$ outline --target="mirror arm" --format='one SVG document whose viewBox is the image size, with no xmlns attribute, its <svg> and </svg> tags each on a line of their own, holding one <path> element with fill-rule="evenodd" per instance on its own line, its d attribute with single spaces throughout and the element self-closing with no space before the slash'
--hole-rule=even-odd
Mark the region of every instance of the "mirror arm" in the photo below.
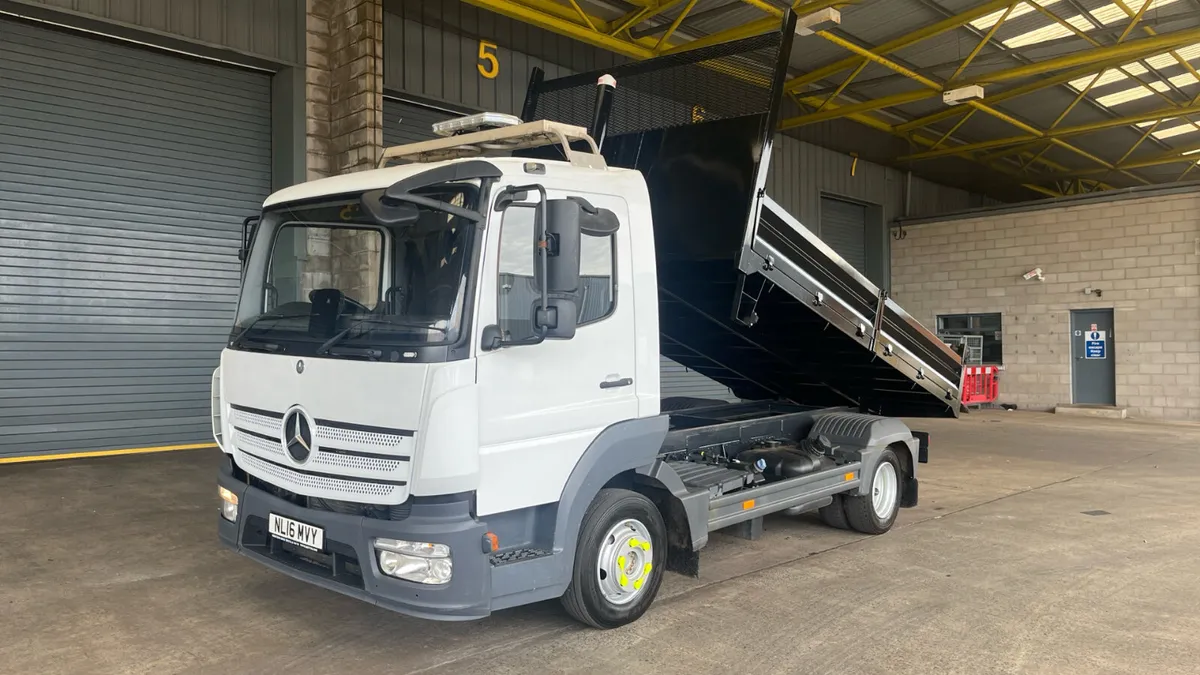
<svg viewBox="0 0 1200 675">
<path fill-rule="evenodd" d="M 548 314 L 549 308 L 548 288 L 550 281 L 548 267 L 549 249 L 548 245 L 547 198 L 545 188 L 538 184 L 537 189 L 540 195 L 540 201 L 538 207 L 538 244 L 541 263 L 542 280 L 540 292 L 540 311 Z M 544 326 L 535 321 L 535 328 L 538 332 L 538 337 L 543 340 L 548 332 L 548 326 Z"/>
<path fill-rule="evenodd" d="M 536 208 L 536 224 L 538 240 L 537 242 L 539 254 L 542 277 L 539 302 L 539 310 L 546 313 L 549 309 L 548 280 L 548 263 L 549 251 L 547 229 L 547 203 L 548 197 L 545 187 L 539 184 L 531 184 L 522 186 L 509 186 L 505 191 L 510 194 L 518 194 L 533 190 L 538 192 L 540 199 Z M 541 325 L 535 320 L 534 328 L 538 342 L 544 341 L 549 328 Z"/>
</svg>

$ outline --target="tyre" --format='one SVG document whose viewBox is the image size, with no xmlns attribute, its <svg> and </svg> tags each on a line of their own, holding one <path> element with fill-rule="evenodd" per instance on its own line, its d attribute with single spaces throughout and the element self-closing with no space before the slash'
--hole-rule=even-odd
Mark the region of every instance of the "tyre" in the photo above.
<svg viewBox="0 0 1200 675">
<path fill-rule="evenodd" d="M 895 521 L 900 507 L 901 477 L 900 464 L 893 450 L 887 448 L 880 456 L 872 475 L 868 494 L 859 496 L 843 495 L 844 517 L 852 530 L 868 534 L 881 534 L 887 532 Z"/>
<path fill-rule="evenodd" d="M 568 613 L 576 619 L 595 628 L 606 629 L 618 627 L 635 621 L 646 611 L 659 591 L 666 562 L 667 548 L 666 527 L 657 506 L 642 494 L 622 489 L 604 489 L 597 495 L 584 516 L 577 546 L 571 582 L 561 600 Z"/>
<path fill-rule="evenodd" d="M 846 520 L 843 501 L 843 495 L 833 495 L 833 501 L 828 505 L 819 509 L 819 514 L 822 521 L 827 525 L 839 529 L 849 529 L 849 525 Z"/>
</svg>

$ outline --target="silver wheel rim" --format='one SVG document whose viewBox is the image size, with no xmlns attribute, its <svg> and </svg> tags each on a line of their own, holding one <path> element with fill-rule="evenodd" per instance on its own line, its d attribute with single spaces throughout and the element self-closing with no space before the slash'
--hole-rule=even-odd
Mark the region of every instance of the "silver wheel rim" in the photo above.
<svg viewBox="0 0 1200 675">
<path fill-rule="evenodd" d="M 884 520 L 890 518 L 896 506 L 896 500 L 898 493 L 898 478 L 894 465 L 885 461 L 880 463 L 875 472 L 872 484 L 872 500 L 874 512 L 879 519 Z"/>
<path fill-rule="evenodd" d="M 645 525 L 636 519 L 625 519 L 612 526 L 605 535 L 599 550 L 597 570 L 600 589 L 606 600 L 617 605 L 628 604 L 640 596 L 648 583 L 653 569 L 653 542 Z"/>
</svg>

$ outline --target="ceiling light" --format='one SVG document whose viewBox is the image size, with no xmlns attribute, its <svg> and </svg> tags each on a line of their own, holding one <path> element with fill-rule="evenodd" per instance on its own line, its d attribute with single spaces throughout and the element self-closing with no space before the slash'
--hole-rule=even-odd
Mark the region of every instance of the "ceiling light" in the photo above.
<svg viewBox="0 0 1200 675">
<path fill-rule="evenodd" d="M 975 100 L 984 98 L 984 90 L 982 86 L 978 85 L 970 85 L 943 92 L 943 102 L 947 105 L 955 105 L 963 103 L 970 100 Z"/>
</svg>

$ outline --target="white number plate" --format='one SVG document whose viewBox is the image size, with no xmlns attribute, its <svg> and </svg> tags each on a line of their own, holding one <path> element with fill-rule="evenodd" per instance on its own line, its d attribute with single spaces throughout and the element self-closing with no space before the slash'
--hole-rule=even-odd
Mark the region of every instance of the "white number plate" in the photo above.
<svg viewBox="0 0 1200 675">
<path fill-rule="evenodd" d="M 323 529 L 271 513 L 269 517 L 269 530 L 271 535 L 275 537 L 315 551 L 322 551 L 324 535 Z"/>
</svg>

